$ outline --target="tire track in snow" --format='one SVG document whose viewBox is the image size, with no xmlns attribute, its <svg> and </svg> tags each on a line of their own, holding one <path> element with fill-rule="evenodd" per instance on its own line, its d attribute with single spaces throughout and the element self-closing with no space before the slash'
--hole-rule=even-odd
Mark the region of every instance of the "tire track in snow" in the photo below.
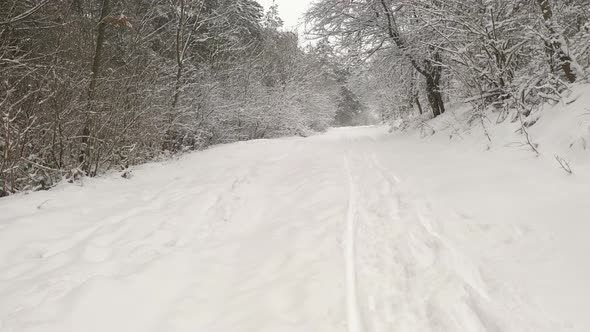
<svg viewBox="0 0 590 332">
<path fill-rule="evenodd" d="M 357 295 L 356 273 L 355 260 L 355 219 L 357 212 L 357 202 L 354 182 L 348 158 L 345 154 L 344 159 L 344 163 L 349 189 L 349 200 L 348 205 L 345 237 L 344 242 L 345 246 L 346 268 L 346 288 L 348 332 L 362 332 L 361 323 Z"/>
</svg>

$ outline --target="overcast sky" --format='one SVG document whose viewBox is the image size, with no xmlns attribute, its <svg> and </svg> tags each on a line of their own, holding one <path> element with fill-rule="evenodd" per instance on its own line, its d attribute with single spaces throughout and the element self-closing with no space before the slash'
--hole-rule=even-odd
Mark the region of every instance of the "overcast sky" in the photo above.
<svg viewBox="0 0 590 332">
<path fill-rule="evenodd" d="M 303 24 L 303 15 L 310 5 L 315 0 L 275 0 L 276 4 L 278 4 L 280 17 L 284 20 L 285 24 L 285 29 L 290 30 L 296 27 L 298 23 Z M 259 0 L 257 1 L 267 9 L 273 4 L 273 0 Z M 303 26 L 302 25 L 298 31 L 302 32 Z"/>
</svg>

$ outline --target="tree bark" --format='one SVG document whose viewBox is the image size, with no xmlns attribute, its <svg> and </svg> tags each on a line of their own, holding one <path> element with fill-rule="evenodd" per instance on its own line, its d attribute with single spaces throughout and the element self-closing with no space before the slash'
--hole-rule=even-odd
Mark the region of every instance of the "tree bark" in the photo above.
<svg viewBox="0 0 590 332">
<path fill-rule="evenodd" d="M 176 35 L 176 56 L 177 68 L 176 79 L 173 98 L 172 105 L 172 113 L 176 109 L 179 99 L 180 92 L 181 86 L 181 81 L 183 73 L 184 56 L 183 47 L 183 31 L 185 23 L 185 5 L 184 0 L 179 0 L 180 11 L 180 15 L 178 21 Z"/>
<path fill-rule="evenodd" d="M 176 30 L 175 45 L 176 71 L 174 88 L 170 110 L 168 116 L 168 128 L 166 131 L 162 148 L 165 150 L 176 151 L 179 147 L 177 143 L 178 135 L 174 128 L 174 123 L 176 116 L 176 111 L 180 98 L 180 94 L 182 86 L 182 80 L 184 69 L 184 48 L 185 50 L 183 35 L 186 22 L 185 21 L 185 0 L 179 0 L 178 5 L 180 9 Z"/>
<path fill-rule="evenodd" d="M 445 112 L 444 102 L 437 81 L 430 77 L 426 77 L 427 87 L 427 95 L 430 106 L 433 112 L 434 117 L 437 117 Z"/>
<path fill-rule="evenodd" d="M 110 0 L 103 0 L 103 3 L 100 16 L 100 21 L 98 25 L 96 44 L 93 60 L 92 66 L 92 70 L 90 83 L 88 91 L 88 100 L 91 101 L 93 100 L 102 61 L 102 52 L 104 44 L 105 37 L 106 25 L 104 18 L 109 15 L 110 9 Z"/>
<path fill-rule="evenodd" d="M 417 105 L 419 112 L 420 115 L 424 114 L 423 113 L 423 111 L 418 95 L 415 95 L 414 97 L 416 105 Z"/>
<path fill-rule="evenodd" d="M 553 14 L 550 2 L 550 0 L 537 0 L 538 3 L 542 12 L 543 18 L 551 36 L 549 42 L 546 42 L 546 46 L 551 60 L 555 54 L 560 62 L 561 68 L 569 82 L 574 83 L 577 79 L 576 75 L 572 69 L 572 60 L 571 56 L 565 53 L 563 49 L 564 45 L 563 44 L 563 36 L 554 28 L 552 20 L 553 20 Z M 550 60 L 550 66 L 552 67 Z"/>
<path fill-rule="evenodd" d="M 433 112 L 434 118 L 444 113 L 445 111 L 444 101 L 442 97 L 440 80 L 442 75 L 442 69 L 439 65 L 442 59 L 439 52 L 431 48 L 430 50 L 433 52 L 432 59 L 426 60 L 423 68 L 425 79 L 426 79 L 427 95 L 429 103 Z"/>
<path fill-rule="evenodd" d="M 172 110 L 173 112 L 176 108 L 180 97 L 181 83 L 183 71 L 183 64 L 179 63 L 177 68 L 176 79 L 173 98 L 172 105 Z M 173 115 L 172 113 L 171 119 L 170 123 L 172 123 L 173 119 Z"/>
<path fill-rule="evenodd" d="M 88 91 L 88 109 L 92 109 L 94 100 L 97 82 L 100 72 L 102 60 L 102 54 L 105 38 L 106 25 L 104 18 L 110 13 L 110 0 L 103 0 L 97 34 L 95 50 L 92 63 L 92 69 Z M 88 115 L 82 132 L 81 147 L 79 157 L 79 162 L 82 168 L 87 172 L 89 167 L 88 159 L 88 146 L 89 138 L 91 134 L 92 116 Z"/>
</svg>

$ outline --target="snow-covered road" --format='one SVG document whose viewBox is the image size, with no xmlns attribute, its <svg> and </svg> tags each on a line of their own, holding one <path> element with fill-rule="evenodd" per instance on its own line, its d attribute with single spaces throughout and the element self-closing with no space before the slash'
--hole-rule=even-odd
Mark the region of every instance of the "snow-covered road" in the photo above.
<svg viewBox="0 0 590 332">
<path fill-rule="evenodd" d="M 482 152 L 460 144 L 452 146 L 389 135 L 384 128 L 337 129 L 316 137 L 253 141 L 217 147 L 169 162 L 138 167 L 130 181 L 114 176 L 89 180 L 81 185 L 63 185 L 50 191 L 0 199 L 0 331 L 111 332 L 184 331 L 199 332 L 376 331 L 589 331 L 590 267 L 585 256 L 590 247 L 585 238 L 590 234 L 590 208 L 579 204 L 590 195 L 590 178 L 580 175 L 575 180 L 519 151 Z"/>
</svg>

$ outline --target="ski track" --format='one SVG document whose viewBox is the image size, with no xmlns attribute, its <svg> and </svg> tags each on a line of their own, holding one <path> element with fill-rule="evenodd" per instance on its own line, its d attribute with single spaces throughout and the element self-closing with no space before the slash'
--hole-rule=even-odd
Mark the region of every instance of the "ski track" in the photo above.
<svg viewBox="0 0 590 332">
<path fill-rule="evenodd" d="M 554 331 L 555 326 L 533 322 L 533 308 L 515 292 L 505 289 L 445 235 L 444 219 L 460 214 L 454 211 L 433 211 L 427 199 L 422 197 L 380 157 L 381 129 L 339 130 L 314 138 L 250 142 L 219 147 L 164 164 L 141 167 L 133 180 L 91 180 L 83 188 L 67 185 L 48 192 L 0 200 L 0 207 L 14 217 L 0 217 L 0 332 L 40 331 L 139 331 L 268 332 L 311 331 L 387 332 L 392 331 Z M 526 307 L 522 316 L 515 318 L 512 308 Z"/>
<path fill-rule="evenodd" d="M 351 189 L 351 204 L 349 208 L 347 257 L 351 255 L 350 250 L 354 250 L 353 257 L 347 259 L 349 266 L 354 264 L 356 271 L 347 270 L 355 285 L 349 285 L 348 289 L 357 311 L 351 310 L 353 317 L 348 319 L 354 327 L 350 331 L 492 331 L 537 331 L 556 328 L 551 324 L 537 324 L 528 317 L 515 318 L 510 316 L 509 306 L 528 306 L 516 295 L 496 287 L 497 299 L 489 296 L 489 287 L 478 266 L 470 257 L 456 249 L 451 240 L 442 235 L 444 229 L 437 218 L 450 216 L 455 211 L 439 211 L 440 216 L 435 218 L 427 200 L 418 195 L 405 185 L 403 180 L 381 162 L 374 148 L 375 136 L 368 136 L 361 139 L 347 139 L 350 150 L 357 153 L 345 161 Z M 351 240 L 351 232 L 356 235 Z"/>
<path fill-rule="evenodd" d="M 348 332 L 362 332 L 360 315 L 358 307 L 356 273 L 356 229 L 355 222 L 357 211 L 357 201 L 353 176 L 350 167 L 348 158 L 345 154 L 344 161 L 345 169 L 349 187 L 349 198 L 346 222 L 345 249 L 346 262 L 347 302 L 347 310 Z"/>
</svg>

